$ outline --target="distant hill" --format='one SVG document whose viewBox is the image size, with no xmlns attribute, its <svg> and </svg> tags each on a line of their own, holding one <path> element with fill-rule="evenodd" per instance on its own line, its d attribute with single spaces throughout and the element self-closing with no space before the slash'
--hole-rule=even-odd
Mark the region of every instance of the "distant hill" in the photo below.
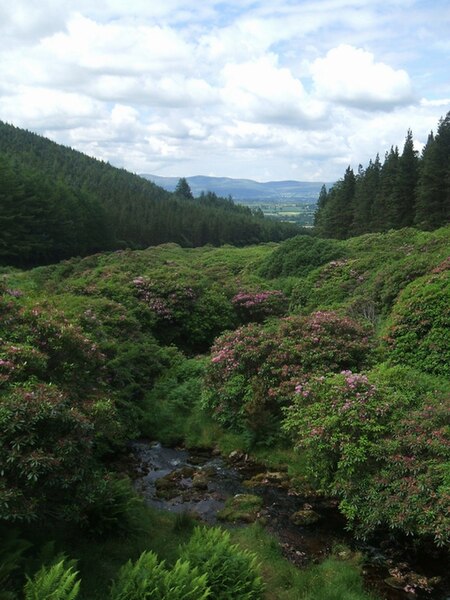
<svg viewBox="0 0 450 600">
<path fill-rule="evenodd" d="M 235 201 L 256 202 L 280 202 L 293 201 L 309 203 L 317 201 L 323 183 L 329 188 L 332 184 L 326 182 L 306 182 L 290 180 L 280 181 L 259 182 L 248 179 L 236 179 L 224 177 L 193 176 L 186 178 L 194 196 L 198 196 L 203 192 L 212 192 L 224 197 L 231 196 Z M 178 181 L 178 177 L 165 177 L 149 174 L 140 175 L 168 191 L 174 191 Z"/>
</svg>

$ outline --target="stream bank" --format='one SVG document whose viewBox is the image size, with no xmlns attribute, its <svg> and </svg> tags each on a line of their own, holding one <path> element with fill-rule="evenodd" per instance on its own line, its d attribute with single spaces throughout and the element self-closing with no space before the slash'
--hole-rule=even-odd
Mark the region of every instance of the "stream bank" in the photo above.
<svg viewBox="0 0 450 600">
<path fill-rule="evenodd" d="M 363 575 L 368 588 L 375 591 L 382 600 L 410 600 L 415 599 L 450 600 L 450 584 L 448 568 L 438 561 L 423 559 L 423 565 L 404 556 L 398 549 L 384 541 L 377 547 L 355 542 L 345 530 L 345 522 L 334 501 L 301 495 L 289 485 L 288 474 L 282 471 L 272 472 L 242 453 L 233 451 L 226 459 L 218 452 L 207 450 L 187 450 L 183 448 L 166 448 L 155 442 L 138 441 L 132 443 L 131 449 L 136 460 L 135 487 L 147 504 L 159 509 L 181 514 L 187 513 L 201 522 L 226 526 L 237 526 L 256 520 L 263 524 L 278 539 L 285 557 L 300 568 L 320 562 L 334 551 L 344 558 L 346 553 L 359 552 L 364 555 Z"/>
</svg>

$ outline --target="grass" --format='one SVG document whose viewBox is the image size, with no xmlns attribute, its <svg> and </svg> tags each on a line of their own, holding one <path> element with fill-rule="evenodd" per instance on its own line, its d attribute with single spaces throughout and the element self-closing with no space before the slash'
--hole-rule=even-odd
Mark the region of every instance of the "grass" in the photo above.
<svg viewBox="0 0 450 600">
<path fill-rule="evenodd" d="M 177 515 L 159 511 L 142 505 L 136 509 L 140 527 L 138 531 L 123 537 L 112 537 L 102 540 L 79 535 L 73 532 L 46 532 L 56 537 L 55 552 L 63 552 L 71 559 L 76 559 L 82 583 L 79 600 L 107 600 L 111 583 L 121 566 L 129 559 L 136 560 L 144 550 L 152 550 L 170 566 L 175 563 L 179 555 L 180 546 L 188 541 L 196 522 L 186 514 Z M 256 523 L 249 526 L 229 529 L 233 543 L 256 554 L 266 588 L 263 600 L 376 600 L 364 590 L 358 557 L 346 551 L 347 560 L 341 560 L 337 557 L 328 558 L 323 563 L 300 570 L 283 557 L 277 540 L 266 532 L 262 526 Z"/>
<path fill-rule="evenodd" d="M 342 560 L 334 556 L 328 558 L 320 564 L 301 570 L 295 567 L 282 556 L 280 548 L 276 540 L 266 532 L 260 524 L 254 524 L 244 528 L 235 529 L 231 531 L 233 541 L 256 554 L 261 565 L 261 570 L 266 586 L 265 600 L 376 600 L 374 596 L 364 590 L 359 561 L 359 557 L 355 555 L 349 560 Z"/>
</svg>

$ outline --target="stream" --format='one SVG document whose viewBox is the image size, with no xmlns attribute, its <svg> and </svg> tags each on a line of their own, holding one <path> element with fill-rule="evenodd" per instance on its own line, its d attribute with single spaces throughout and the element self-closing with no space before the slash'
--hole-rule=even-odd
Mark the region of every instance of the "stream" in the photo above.
<svg viewBox="0 0 450 600">
<path fill-rule="evenodd" d="M 245 494 L 257 495 L 262 501 L 262 506 L 258 509 L 257 518 L 279 540 L 284 556 L 300 568 L 319 562 L 331 553 L 333 546 L 340 544 L 362 553 L 365 558 L 363 572 L 367 588 L 374 591 L 381 600 L 410 600 L 415 599 L 450 600 L 450 570 L 448 565 L 430 556 L 408 560 L 399 551 L 382 542 L 377 547 L 356 543 L 344 528 L 345 523 L 334 502 L 325 500 L 308 503 L 283 484 L 283 473 L 269 473 L 264 466 L 251 461 L 241 453 L 232 453 L 227 460 L 212 451 L 191 451 L 175 448 L 167 448 L 156 442 L 137 441 L 131 444 L 131 450 L 136 460 L 135 487 L 148 504 L 159 509 L 179 513 L 190 513 L 203 522 L 210 524 L 218 523 L 218 512 L 224 508 L 226 500 Z M 304 523 L 305 515 L 318 520 L 308 524 Z M 254 482 L 250 490 L 243 482 L 252 478 Z M 300 524 L 294 517 L 295 513 L 302 517 Z"/>
</svg>

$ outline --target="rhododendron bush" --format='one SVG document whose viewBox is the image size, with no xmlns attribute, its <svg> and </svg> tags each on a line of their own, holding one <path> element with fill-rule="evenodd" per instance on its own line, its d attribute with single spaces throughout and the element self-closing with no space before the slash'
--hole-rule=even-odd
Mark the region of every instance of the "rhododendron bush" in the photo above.
<svg viewBox="0 0 450 600">
<path fill-rule="evenodd" d="M 289 402 L 296 381 L 308 373 L 315 372 L 324 373 L 335 370 L 358 367 L 365 363 L 371 346 L 367 329 L 347 317 L 343 317 L 333 312 L 319 312 L 307 317 L 289 317 L 264 325 L 249 324 L 218 338 L 212 348 L 210 361 L 205 379 L 204 404 L 219 422 L 238 431 L 251 431 L 257 441 L 268 441 L 268 434 L 277 434 L 281 407 Z"/>
<path fill-rule="evenodd" d="M 280 316 L 286 313 L 288 306 L 288 300 L 281 290 L 265 290 L 267 291 L 249 292 L 240 292 L 232 298 L 232 303 L 242 323 L 243 322 L 261 322 L 266 318 L 272 316 Z"/>
<path fill-rule="evenodd" d="M 448 468 L 450 457 L 450 440 L 448 434 L 450 399 L 448 393 L 417 382 L 418 374 L 402 367 L 366 374 L 344 371 L 338 374 L 310 378 L 296 385 L 292 403 L 285 411 L 284 430 L 292 436 L 297 448 L 306 453 L 311 478 L 327 493 L 336 494 L 340 500 L 340 507 L 352 527 L 361 535 L 366 536 L 377 527 L 385 526 L 418 536 L 433 537 L 438 546 L 449 542 L 450 522 L 450 480 Z"/>
<path fill-rule="evenodd" d="M 0 521 L 26 521 L 46 518 L 50 513 L 53 518 L 80 520 L 86 503 L 86 485 L 95 490 L 94 457 L 120 441 L 123 434 L 113 401 L 105 392 L 105 358 L 96 345 L 76 326 L 59 313 L 46 306 L 22 303 L 21 296 L 4 289 L 0 293 L 0 466 Z"/>
</svg>

